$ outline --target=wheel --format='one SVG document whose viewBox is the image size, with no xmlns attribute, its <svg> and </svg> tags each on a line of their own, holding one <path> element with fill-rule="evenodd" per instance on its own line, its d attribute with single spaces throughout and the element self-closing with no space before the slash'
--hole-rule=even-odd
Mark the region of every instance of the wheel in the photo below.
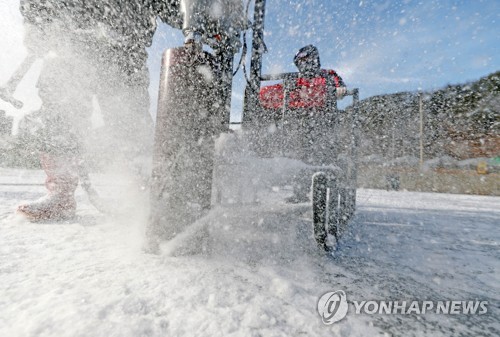
<svg viewBox="0 0 500 337">
<path fill-rule="evenodd" d="M 348 189 L 344 188 L 339 188 L 339 200 L 338 217 L 338 221 L 337 240 L 345 230 L 351 214 L 350 203 L 350 198 Z"/>
<path fill-rule="evenodd" d="M 346 196 L 347 203 L 348 213 L 347 211 L 348 217 L 348 219 L 352 218 L 352 217 L 354 214 L 356 207 L 356 189 L 354 188 L 348 188 L 346 192 L 347 198 Z"/>
<path fill-rule="evenodd" d="M 312 184 L 312 197 L 313 219 L 313 224 L 314 236 L 318 246 L 321 249 L 328 251 L 328 247 L 326 243 L 327 237 L 327 233 L 325 228 L 327 215 L 327 204 L 328 186 L 327 188 L 328 180 L 326 174 L 322 172 L 318 172 L 313 175 Z"/>
<path fill-rule="evenodd" d="M 329 182 L 328 205 L 328 217 L 327 230 L 329 234 L 334 236 L 337 241 L 339 237 L 339 228 L 340 206 L 340 193 L 339 195 L 340 190 L 338 185 L 338 181 L 332 177 Z"/>
</svg>

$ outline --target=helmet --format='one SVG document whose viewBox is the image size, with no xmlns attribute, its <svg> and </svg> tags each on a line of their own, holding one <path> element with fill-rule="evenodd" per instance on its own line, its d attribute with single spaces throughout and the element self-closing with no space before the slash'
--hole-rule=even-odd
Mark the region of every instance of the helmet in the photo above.
<svg viewBox="0 0 500 337">
<path fill-rule="evenodd" d="M 298 69 L 300 73 L 306 74 L 311 73 L 316 73 L 320 70 L 321 64 L 320 66 L 320 61 L 318 49 L 313 45 L 308 45 L 301 48 L 297 53 L 294 58 L 294 63 Z"/>
</svg>

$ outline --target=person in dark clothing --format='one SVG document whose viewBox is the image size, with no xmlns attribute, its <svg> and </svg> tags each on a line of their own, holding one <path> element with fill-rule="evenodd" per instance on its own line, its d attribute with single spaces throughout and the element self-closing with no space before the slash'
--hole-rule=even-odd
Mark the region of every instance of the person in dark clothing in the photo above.
<svg viewBox="0 0 500 337">
<path fill-rule="evenodd" d="M 326 78 L 331 77 L 336 90 L 336 95 L 340 100 L 346 94 L 346 86 L 343 80 L 334 69 L 322 69 L 318 51 L 316 47 L 311 44 L 300 49 L 295 56 L 293 61 L 299 71 L 299 76 L 296 81 L 296 89 L 290 93 L 289 108 L 324 108 L 326 91 Z M 260 95 L 261 105 L 266 109 L 278 109 L 282 107 L 284 95 L 282 83 L 261 88 Z"/>
<path fill-rule="evenodd" d="M 316 79 L 316 85 L 322 84 L 323 88 L 326 84 L 326 77 L 332 77 L 336 91 L 337 98 L 342 98 L 346 92 L 346 85 L 342 79 L 335 70 L 329 69 L 321 69 L 321 64 L 318 49 L 313 45 L 308 45 L 301 48 L 296 54 L 294 58 L 294 63 L 299 71 L 300 74 L 297 85 L 304 85 L 304 79 Z"/>
<path fill-rule="evenodd" d="M 128 1 L 112 0 L 107 1 L 87 0 L 21 0 L 20 8 L 25 24 L 25 44 L 30 53 L 45 59 L 37 85 L 43 103 L 38 115 L 42 125 L 36 132 L 36 149 L 40 152 L 41 164 L 47 175 L 46 184 L 48 194 L 40 200 L 18 206 L 17 212 L 32 220 L 60 220 L 74 216 L 76 208 L 74 193 L 78 183 L 78 161 L 85 156 L 94 158 L 99 157 L 111 162 L 120 159 L 130 163 L 142 155 L 151 153 L 153 130 L 153 122 L 148 110 L 149 106 L 147 58 L 146 48 L 151 45 L 158 15 L 168 18 L 170 24 L 175 25 L 177 1 L 145 0 Z M 104 125 L 96 129 L 91 120 L 95 97 L 99 104 Z"/>
</svg>

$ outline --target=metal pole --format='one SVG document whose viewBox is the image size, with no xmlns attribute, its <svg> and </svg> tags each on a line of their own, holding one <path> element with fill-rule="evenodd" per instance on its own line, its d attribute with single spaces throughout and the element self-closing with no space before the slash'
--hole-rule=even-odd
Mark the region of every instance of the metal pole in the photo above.
<svg viewBox="0 0 500 337">
<path fill-rule="evenodd" d="M 226 45 L 221 48 L 215 51 L 215 55 L 220 68 L 222 78 L 221 95 L 221 101 L 224 105 L 220 108 L 224 110 L 221 113 L 222 119 L 219 121 L 222 123 L 220 131 L 225 132 L 229 128 L 231 107 L 231 93 L 233 77 L 233 65 L 234 51 L 228 46 Z"/>
<path fill-rule="evenodd" d="M 424 168 L 423 167 L 423 118 L 422 99 L 422 93 L 419 93 L 419 105 L 420 125 L 420 169 Z"/>
<path fill-rule="evenodd" d="M 243 116 L 243 123 L 253 120 L 252 119 L 251 113 L 254 112 L 258 104 L 258 95 L 260 88 L 262 64 L 262 55 L 265 49 L 263 37 L 264 31 L 265 5 L 266 0 L 255 0 L 252 41 L 252 48 L 249 85 L 248 83 L 245 90 L 245 98 Z"/>
</svg>

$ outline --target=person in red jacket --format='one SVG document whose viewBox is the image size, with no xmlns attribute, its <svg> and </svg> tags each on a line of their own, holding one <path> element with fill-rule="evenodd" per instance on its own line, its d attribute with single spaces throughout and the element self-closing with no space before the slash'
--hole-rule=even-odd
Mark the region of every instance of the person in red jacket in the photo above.
<svg viewBox="0 0 500 337">
<path fill-rule="evenodd" d="M 335 70 L 328 69 L 321 69 L 320 59 L 318 49 L 312 45 L 307 45 L 299 50 L 294 58 L 294 63 L 299 71 L 299 76 L 296 81 L 296 89 L 290 92 L 289 108 L 321 108 L 325 106 L 326 92 L 326 78 L 331 76 L 336 89 L 336 95 L 338 99 L 342 99 L 346 92 L 346 86 L 343 80 Z M 283 84 L 277 84 L 261 88 L 260 93 L 260 97 L 261 105 L 266 109 L 278 109 L 282 107 L 284 97 Z"/>
<path fill-rule="evenodd" d="M 299 75 L 295 82 L 295 87 L 290 91 L 288 99 L 286 134 L 286 145 L 285 152 L 311 166 L 321 166 L 334 164 L 336 156 L 334 130 L 321 119 L 325 114 L 327 99 L 327 80 L 331 80 L 335 88 L 336 99 L 342 99 L 346 93 L 346 85 L 342 79 L 335 70 L 321 68 L 321 64 L 318 49 L 312 45 L 307 45 L 299 50 L 293 60 L 299 71 Z M 260 95 L 261 106 L 271 114 L 278 114 L 284 103 L 284 89 L 282 83 L 261 88 Z M 311 176 L 310 172 L 301 172 L 294 180 L 294 195 L 287 201 L 294 202 L 307 202 Z"/>
</svg>

